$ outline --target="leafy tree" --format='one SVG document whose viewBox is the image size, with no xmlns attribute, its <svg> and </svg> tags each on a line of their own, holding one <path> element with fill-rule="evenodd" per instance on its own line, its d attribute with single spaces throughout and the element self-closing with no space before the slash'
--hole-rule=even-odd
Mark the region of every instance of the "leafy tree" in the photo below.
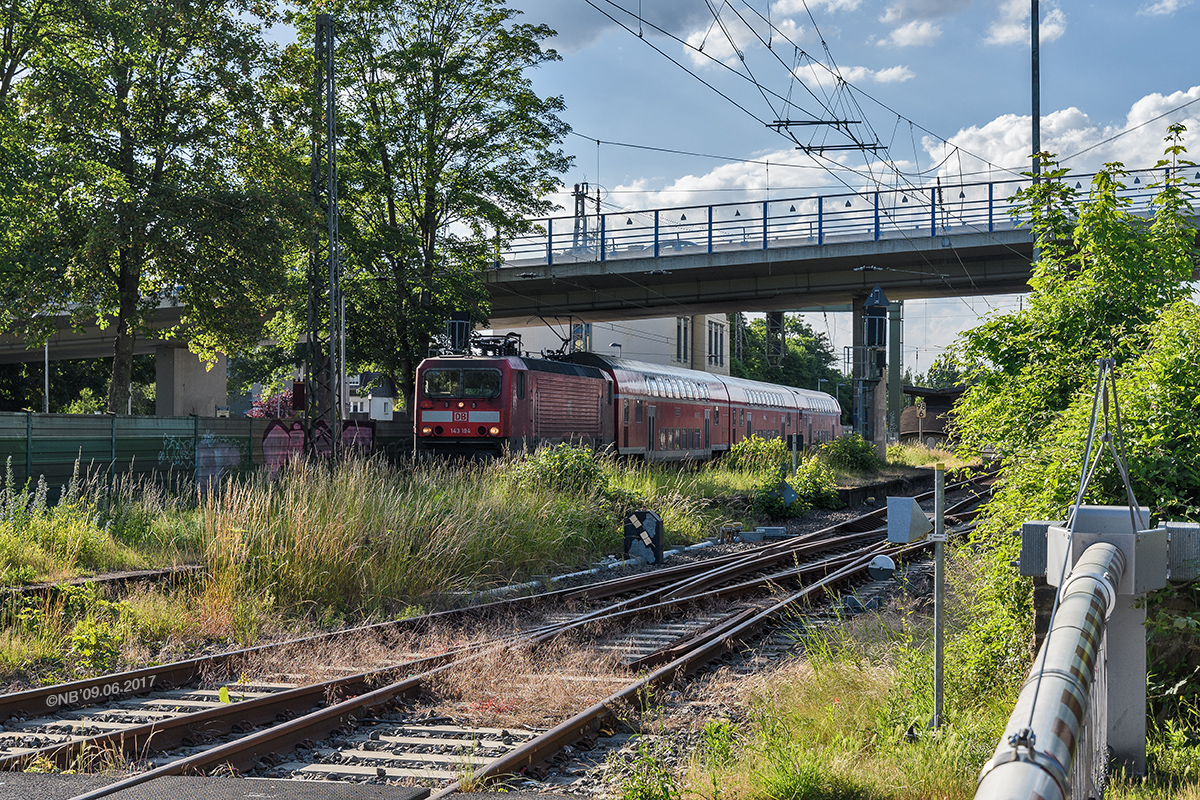
<svg viewBox="0 0 1200 800">
<path fill-rule="evenodd" d="M 39 242 L 40 259 L 1 289 L 10 310 L 9 325 L 19 325 L 36 339 L 42 333 L 33 314 L 69 313 L 77 324 L 93 320 L 114 328 L 115 342 L 106 406 L 111 413 L 125 413 L 133 363 L 134 338 L 145 333 L 147 318 L 162 301 L 177 301 L 190 307 L 184 322 L 195 349 L 206 355 L 248 347 L 260 338 L 262 310 L 270 306 L 280 286 L 282 255 L 295 205 L 280 205 L 280 188 L 260 184 L 252 154 L 262 116 L 255 74 L 267 53 L 252 14 L 265 15 L 270 9 L 235 0 L 202 0 L 179 7 L 136 0 L 77 0 L 62 36 L 42 38 L 27 57 L 29 72 L 16 88 L 24 119 L 36 120 L 41 193 L 52 178 L 55 201 L 48 209 L 51 235 Z"/>
<path fill-rule="evenodd" d="M 522 25 L 502 0 L 348 0 L 318 9 L 336 15 L 342 140 L 339 158 L 342 237 L 347 259 L 345 280 L 351 361 L 391 376 L 406 398 L 412 395 L 415 367 L 452 310 L 469 311 L 477 322 L 487 319 L 487 298 L 480 278 L 503 240 L 531 228 L 526 218 L 550 213 L 552 205 L 542 198 L 559 186 L 557 177 L 571 162 L 557 147 L 568 127 L 555 116 L 565 107 L 560 97 L 541 98 L 533 91 L 527 71 L 559 57 L 540 43 L 554 33 L 545 26 Z M 305 54 L 296 47 L 290 54 L 294 75 Z M 312 30 L 313 5 L 302 16 L 302 30 Z"/>
<path fill-rule="evenodd" d="M 949 388 L 954 387 L 962 383 L 965 377 L 953 353 L 943 353 L 936 358 L 931 365 L 926 376 L 924 385 L 933 388 Z"/>
<path fill-rule="evenodd" d="M 1164 308 L 1188 295 L 1188 283 L 1197 264 L 1187 185 L 1189 162 L 1183 161 L 1182 126 L 1171 126 L 1166 159 L 1158 163 L 1167 175 L 1157 187 L 1154 217 L 1149 221 L 1128 212 L 1129 199 L 1122 196 L 1124 167 L 1109 163 L 1093 180 L 1090 196 L 1081 202 L 1050 154 L 1043 154 L 1043 180 L 1020 193 L 1017 214 L 1030 219 L 1040 256 L 1033 266 L 1032 291 L 1022 311 L 995 316 L 964 334 L 956 345 L 972 385 L 955 411 L 955 422 L 965 448 L 977 452 L 990 443 L 1006 453 L 1018 454 L 1035 445 L 1045 430 L 1081 390 L 1088 390 L 1094 380 L 1094 362 L 1101 357 L 1116 357 L 1119 366 L 1145 349 L 1152 333 L 1147 326 Z"/>
<path fill-rule="evenodd" d="M 978 589 L 972 644 L 983 652 L 1024 652 L 1030 616 L 1029 587 L 1017 581 L 1009 564 L 1019 551 L 1019 537 L 1012 535 L 1026 519 L 1064 519 L 1080 478 L 1081 460 L 1091 414 L 1098 358 L 1116 358 L 1128 460 L 1136 496 L 1160 518 L 1200 518 L 1200 458 L 1195 447 L 1200 409 L 1200 308 L 1186 298 L 1198 258 L 1191 215 L 1193 164 L 1183 159 L 1182 126 L 1168 128 L 1166 158 L 1158 164 L 1162 175 L 1150 220 L 1130 214 L 1121 195 L 1124 168 L 1112 163 L 1094 178 L 1088 197 L 1079 199 L 1053 161 L 1043 180 L 1022 194 L 1020 216 L 1031 219 L 1041 258 L 1034 265 L 1031 296 L 1022 311 L 996 316 L 962 336 L 956 346 L 973 382 L 953 412 L 966 451 L 974 453 L 991 443 L 1002 457 L 1001 481 L 976 534 L 977 553 L 988 554 L 989 567 Z M 1084 499 L 1090 503 L 1126 503 L 1123 484 L 1107 455 Z"/>
<path fill-rule="evenodd" d="M 52 413 L 72 413 L 86 407 L 89 414 L 92 410 L 102 410 L 111 371 L 111 358 L 50 362 L 50 387 L 49 408 Z M 42 408 L 45 379 L 43 362 L 38 361 L 29 363 L 6 364 L 0 365 L 0 411 L 17 411 L 29 408 L 39 412 Z M 155 374 L 154 357 L 148 354 L 134 356 L 131 385 L 133 414 L 154 414 Z"/>
</svg>

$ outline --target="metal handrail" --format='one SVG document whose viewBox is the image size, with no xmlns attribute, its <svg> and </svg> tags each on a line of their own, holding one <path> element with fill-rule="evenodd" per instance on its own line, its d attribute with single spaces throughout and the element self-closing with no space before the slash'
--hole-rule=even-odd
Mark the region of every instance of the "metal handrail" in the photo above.
<svg viewBox="0 0 1200 800">
<path fill-rule="evenodd" d="M 1040 797 L 1046 800 L 1066 800 L 1071 799 L 1077 758 L 1090 755 L 1077 753 L 1081 738 L 1086 737 L 1092 688 L 1103 662 L 1106 624 L 1114 609 L 1118 586 L 1127 563 L 1124 556 L 1114 544 L 1098 543 L 1087 547 L 1060 590 L 1059 606 L 1051 628 L 1035 660 L 992 759 L 983 767 L 974 800 L 1010 800 Z M 1104 751 L 1104 741 L 1091 743 L 1091 750 Z M 1073 787 L 1089 791 L 1093 787 Z"/>
<path fill-rule="evenodd" d="M 997 181 L 786 197 L 778 199 L 620 211 L 588 215 L 587 235 L 575 237 L 562 234 L 575 226 L 576 218 L 572 216 L 533 219 L 534 232 L 512 238 L 498 255 L 497 264 L 519 265 L 600 262 L 633 258 L 666 258 L 674 255 L 829 244 L 837 242 L 924 238 L 967 232 L 992 232 L 1019 228 L 1023 221 L 1010 217 L 1012 196 L 1031 182 L 1026 178 Z M 1135 213 L 1151 211 L 1155 192 L 1150 190 L 1170 167 L 1129 171 L 1130 182 L 1120 196 L 1129 201 L 1128 210 Z M 1078 174 L 1060 179 L 1084 190 L 1094 174 Z"/>
</svg>

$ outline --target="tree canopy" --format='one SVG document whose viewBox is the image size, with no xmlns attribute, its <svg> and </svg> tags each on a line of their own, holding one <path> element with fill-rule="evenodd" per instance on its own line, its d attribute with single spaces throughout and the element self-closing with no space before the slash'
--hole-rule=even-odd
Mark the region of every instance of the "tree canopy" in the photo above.
<svg viewBox="0 0 1200 800">
<path fill-rule="evenodd" d="M 12 278 L 0 288 L 8 314 L 0 324 L 20 326 L 35 340 L 47 333 L 46 317 L 68 312 L 75 323 L 97 322 L 114 330 L 115 342 L 107 407 L 113 413 L 125 412 L 135 338 L 145 333 L 148 317 L 162 302 L 187 304 L 186 335 L 200 352 L 236 352 L 260 339 L 262 312 L 276 302 L 282 279 L 283 253 L 299 210 L 294 189 L 262 183 L 254 154 L 262 105 L 257 76 L 267 57 L 259 20 L 273 11 L 236 0 L 202 0 L 180 7 L 141 0 L 69 0 L 56 20 L 55 35 L 35 36 L 20 54 L 24 74 L 5 98 L 4 148 L 23 147 L 25 161 L 11 178 L 29 204 L 18 225 L 6 229 L 2 257 Z M 15 47 L 0 66 L 12 74 Z M 31 20 L 39 4 L 31 3 L 25 16 Z"/>
<path fill-rule="evenodd" d="M 1168 129 L 1166 156 L 1161 162 L 1152 218 L 1131 214 L 1123 197 L 1125 171 L 1120 164 L 1110 164 L 1095 177 L 1087 197 L 1078 196 L 1055 167 L 1023 195 L 1019 214 L 1032 222 L 1040 257 L 1034 265 L 1033 291 L 1022 311 L 1001 315 L 962 335 L 958 354 L 974 382 L 953 410 L 963 449 L 974 454 L 991 444 L 1002 462 L 999 484 L 975 536 L 975 552 L 989 554 L 990 569 L 979 584 L 972 632 L 982 647 L 1001 640 L 1009 654 L 1025 653 L 1031 615 L 1029 586 L 1018 580 L 1010 563 L 1020 555 L 1020 523 L 1036 519 L 1065 519 L 1079 486 L 1101 357 L 1114 359 L 1124 449 L 1134 495 L 1156 520 L 1200 519 L 1200 307 L 1189 298 L 1198 259 L 1193 204 L 1195 165 L 1184 159 L 1182 126 Z M 1151 682 L 1156 704 L 1197 694 L 1193 663 L 1175 654 L 1154 664 Z M 1090 504 L 1127 504 L 1126 490 L 1110 453 L 1104 453 L 1083 499 Z M 1200 624 L 1200 614 L 1160 605 L 1151 626 L 1168 632 L 1171 648 L 1195 651 L 1195 638 L 1186 635 Z"/>
<path fill-rule="evenodd" d="M 1040 258 L 1033 264 L 1032 291 L 1021 311 L 994 316 L 962 335 L 955 349 L 972 384 L 956 410 L 955 422 L 963 447 L 977 452 L 989 444 L 1015 458 L 1038 445 L 1047 429 L 1083 393 L 1091 392 L 1097 358 L 1115 357 L 1119 368 L 1146 351 L 1154 335 L 1151 325 L 1172 304 L 1185 298 L 1197 263 L 1189 181 L 1195 167 L 1184 159 L 1183 127 L 1173 125 L 1168 134 L 1166 156 L 1158 165 L 1164 178 L 1150 189 L 1156 192 L 1153 218 L 1147 219 L 1131 213 L 1123 182 L 1126 172 L 1120 163 L 1109 164 L 1094 177 L 1088 197 L 1081 198 L 1049 154 L 1043 154 L 1043 180 L 1020 193 L 1015 213 L 1031 222 Z"/>
<path fill-rule="evenodd" d="M 394 0 L 388 3 L 348 1 L 304 7 L 296 19 L 304 41 L 318 12 L 335 14 L 339 97 L 339 196 L 350 361 L 359 368 L 388 374 L 405 397 L 411 397 L 415 368 L 452 311 L 467 311 L 477 323 L 487 320 L 487 298 L 481 278 L 505 240 L 530 228 L 529 218 L 549 213 L 553 206 L 544 198 L 558 187 L 558 177 L 571 163 L 558 147 L 568 128 L 556 115 L 564 108 L 560 97 L 541 98 L 533 91 L 528 71 L 559 56 L 540 44 L 554 32 L 545 26 L 519 23 L 518 13 L 499 0 Z M 299 98 L 312 61 L 310 49 L 298 44 L 284 55 Z"/>
</svg>

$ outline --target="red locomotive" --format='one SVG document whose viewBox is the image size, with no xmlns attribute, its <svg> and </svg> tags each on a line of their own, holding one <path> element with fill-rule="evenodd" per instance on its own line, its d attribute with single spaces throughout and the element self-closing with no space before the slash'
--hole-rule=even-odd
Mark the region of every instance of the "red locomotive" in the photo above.
<svg viewBox="0 0 1200 800">
<path fill-rule="evenodd" d="M 828 440 L 841 435 L 841 408 L 834 398 L 824 393 L 582 352 L 554 360 L 515 355 L 520 346 L 508 338 L 484 346 L 488 355 L 445 355 L 423 361 L 417 371 L 416 449 L 418 453 L 499 454 L 506 450 L 533 450 L 537 445 L 573 442 L 654 460 L 708 459 L 754 433 L 764 437 L 799 435 L 805 444 Z"/>
</svg>

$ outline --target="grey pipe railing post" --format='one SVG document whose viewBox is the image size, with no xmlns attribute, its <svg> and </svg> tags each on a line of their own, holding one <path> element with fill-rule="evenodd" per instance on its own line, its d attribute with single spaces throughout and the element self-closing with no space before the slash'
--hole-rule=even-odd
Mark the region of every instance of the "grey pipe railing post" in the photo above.
<svg viewBox="0 0 1200 800">
<path fill-rule="evenodd" d="M 599 238 L 599 259 L 602 263 L 606 261 L 605 239 L 606 237 L 606 215 L 601 214 L 599 221 L 600 225 Z"/>
<path fill-rule="evenodd" d="M 944 527 L 945 519 L 945 471 L 944 464 L 940 462 L 935 465 L 935 488 L 934 533 L 929 538 L 935 545 L 934 622 L 934 710 L 932 724 L 933 729 L 941 728 L 943 712 L 944 634 L 945 570 L 945 555 L 944 548 L 947 538 Z"/>
<path fill-rule="evenodd" d="M 713 253 L 713 207 L 710 205 L 707 210 L 707 251 L 709 254 Z"/>
<path fill-rule="evenodd" d="M 654 210 L 654 217 L 653 250 L 653 257 L 658 258 L 660 254 L 659 229 L 660 229 L 660 215 L 658 210 Z"/>
<path fill-rule="evenodd" d="M 989 182 L 988 187 L 988 232 L 994 232 L 994 184 Z"/>
<path fill-rule="evenodd" d="M 1116 545 L 1099 541 L 1085 550 L 1060 589 L 1060 599 L 1054 622 L 1022 689 L 1001 740 L 991 760 L 984 766 L 974 800 L 1005 800 L 1040 797 L 1044 800 L 1068 800 L 1071 796 L 1071 777 L 1097 664 L 1105 657 L 1101 647 L 1109 618 L 1116 608 L 1118 587 L 1127 563 L 1124 555 Z"/>
<path fill-rule="evenodd" d="M 930 187 L 930 237 L 936 237 L 936 189 Z"/>
<path fill-rule="evenodd" d="M 823 196 L 818 196 L 817 199 L 818 235 L 817 240 L 819 245 L 824 244 L 823 213 Z"/>
<path fill-rule="evenodd" d="M 552 241 L 553 237 L 553 218 L 548 218 L 547 223 L 547 236 L 546 259 L 547 265 L 553 265 L 553 245 Z"/>
</svg>

